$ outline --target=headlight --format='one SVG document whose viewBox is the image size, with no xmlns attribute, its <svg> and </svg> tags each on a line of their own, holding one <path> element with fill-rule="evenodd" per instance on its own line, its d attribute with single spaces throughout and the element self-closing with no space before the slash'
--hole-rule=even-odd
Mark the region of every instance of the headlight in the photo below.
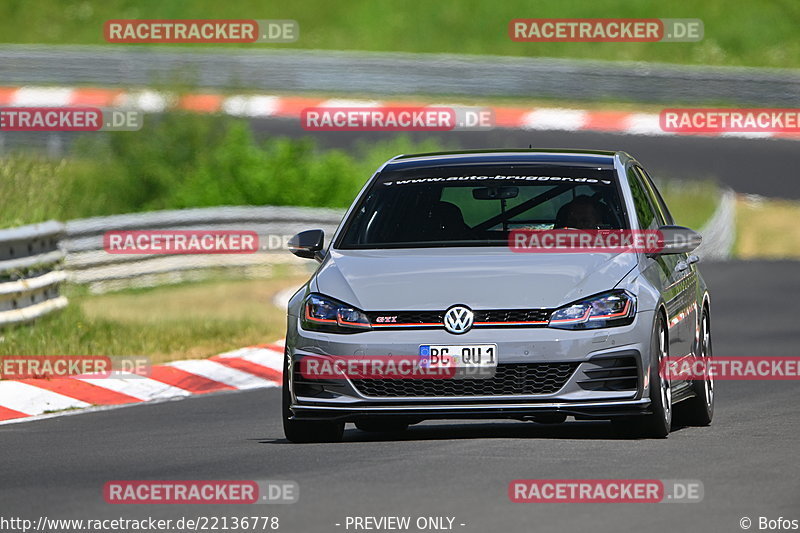
<svg viewBox="0 0 800 533">
<path fill-rule="evenodd" d="M 305 329 L 342 333 L 351 333 L 371 329 L 370 322 L 363 312 L 353 307 L 328 297 L 312 294 L 307 297 L 304 304 L 304 312 L 302 324 Z"/>
<path fill-rule="evenodd" d="M 548 327 L 564 329 L 591 329 L 627 325 L 633 322 L 636 310 L 636 300 L 634 296 L 623 290 L 615 290 L 572 303 L 556 310 L 551 315 Z"/>
</svg>

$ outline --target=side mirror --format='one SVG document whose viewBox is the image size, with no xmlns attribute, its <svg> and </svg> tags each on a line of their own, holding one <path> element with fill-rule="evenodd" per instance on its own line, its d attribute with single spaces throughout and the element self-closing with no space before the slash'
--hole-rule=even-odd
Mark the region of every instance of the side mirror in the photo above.
<svg viewBox="0 0 800 533">
<path fill-rule="evenodd" d="M 295 255 L 302 258 L 315 259 L 321 262 L 323 258 L 322 252 L 324 243 L 324 234 L 323 230 L 317 229 L 300 232 L 291 238 L 288 243 L 289 250 Z"/>
<path fill-rule="evenodd" d="M 689 253 L 695 250 L 702 243 L 702 236 L 693 230 L 682 226 L 667 225 L 659 227 L 659 231 L 663 236 L 658 240 L 661 247 L 659 254 L 664 255 L 670 254 Z"/>
</svg>

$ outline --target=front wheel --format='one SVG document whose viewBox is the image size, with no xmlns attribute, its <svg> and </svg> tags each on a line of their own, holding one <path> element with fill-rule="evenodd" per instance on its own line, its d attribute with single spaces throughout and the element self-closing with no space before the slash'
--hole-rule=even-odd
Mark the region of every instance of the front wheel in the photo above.
<svg viewBox="0 0 800 533">
<path fill-rule="evenodd" d="M 705 379 L 692 381 L 692 388 L 695 396 L 676 405 L 676 417 L 681 424 L 689 426 L 706 426 L 710 424 L 713 418 L 714 410 L 714 381 L 713 374 L 710 370 L 712 358 L 712 348 L 709 316 L 707 310 L 703 309 L 700 327 L 700 337 L 697 349 L 697 355 L 702 361 L 705 372 Z"/>
<path fill-rule="evenodd" d="M 654 324 L 651 340 L 649 382 L 650 386 L 651 414 L 638 417 L 612 420 L 616 427 L 626 433 L 653 438 L 664 438 L 668 436 L 671 428 L 673 411 L 671 382 L 668 377 L 663 376 L 660 370 L 665 363 L 668 353 L 668 342 L 666 322 L 660 312 Z"/>
<path fill-rule="evenodd" d="M 284 434 L 287 439 L 294 443 L 325 443 L 340 442 L 343 436 L 344 422 L 314 421 L 308 421 L 292 419 L 291 404 L 291 392 L 289 387 L 288 368 L 288 354 L 285 353 L 283 367 L 282 402 L 282 414 Z"/>
</svg>

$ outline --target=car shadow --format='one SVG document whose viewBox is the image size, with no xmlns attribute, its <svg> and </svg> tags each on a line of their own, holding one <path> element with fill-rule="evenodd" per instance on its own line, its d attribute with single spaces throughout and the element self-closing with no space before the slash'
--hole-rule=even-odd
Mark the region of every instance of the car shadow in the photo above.
<svg viewBox="0 0 800 533">
<path fill-rule="evenodd" d="M 337 444 L 350 444 L 384 442 L 451 440 L 484 439 L 536 439 L 559 440 L 615 440 L 620 441 L 649 439 L 619 429 L 607 421 L 571 421 L 559 424 L 544 424 L 517 421 L 505 422 L 443 422 L 430 421 L 422 424 L 410 426 L 406 431 L 396 432 L 364 432 L 350 425 L 346 426 L 342 442 Z M 284 438 L 268 439 L 255 439 L 261 444 L 292 444 Z M 672 434 L 682 431 L 686 426 L 677 426 L 672 428 Z"/>
</svg>

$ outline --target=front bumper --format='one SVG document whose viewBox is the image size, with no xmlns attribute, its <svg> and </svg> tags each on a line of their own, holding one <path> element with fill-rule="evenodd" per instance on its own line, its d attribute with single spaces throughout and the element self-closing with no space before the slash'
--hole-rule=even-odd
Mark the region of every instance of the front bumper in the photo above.
<svg viewBox="0 0 800 533">
<path fill-rule="evenodd" d="M 650 405 L 648 386 L 649 352 L 653 315 L 651 311 L 638 313 L 635 321 L 629 326 L 594 330 L 574 331 L 543 328 L 474 329 L 463 335 L 453 335 L 442 330 L 396 331 L 371 331 L 350 335 L 341 335 L 302 330 L 296 320 L 290 319 L 287 337 L 287 349 L 292 417 L 297 419 L 354 421 L 364 417 L 403 417 L 416 420 L 452 418 L 523 418 L 554 414 L 563 414 L 584 418 L 607 418 L 648 414 Z M 432 395 L 428 393 L 402 396 L 366 394 L 350 379 L 308 381 L 294 372 L 303 357 L 336 356 L 383 356 L 417 354 L 420 344 L 488 344 L 498 344 L 498 365 L 572 364 L 574 371 L 554 390 L 533 394 Z M 615 370 L 621 360 L 628 370 Z M 626 381 L 615 378 L 627 375 Z"/>
<path fill-rule="evenodd" d="M 605 419 L 617 417 L 644 415 L 650 413 L 650 399 L 645 399 L 597 402 L 540 402 L 501 404 L 493 403 L 471 404 L 458 404 L 444 403 L 436 405 L 366 405 L 354 406 L 294 405 L 292 409 L 295 418 L 307 420 L 335 420 L 349 422 L 366 417 L 409 418 L 421 420 L 426 419 L 475 419 L 506 418 L 521 419 L 554 414 L 564 414 L 581 418 L 590 418 Z"/>
</svg>

